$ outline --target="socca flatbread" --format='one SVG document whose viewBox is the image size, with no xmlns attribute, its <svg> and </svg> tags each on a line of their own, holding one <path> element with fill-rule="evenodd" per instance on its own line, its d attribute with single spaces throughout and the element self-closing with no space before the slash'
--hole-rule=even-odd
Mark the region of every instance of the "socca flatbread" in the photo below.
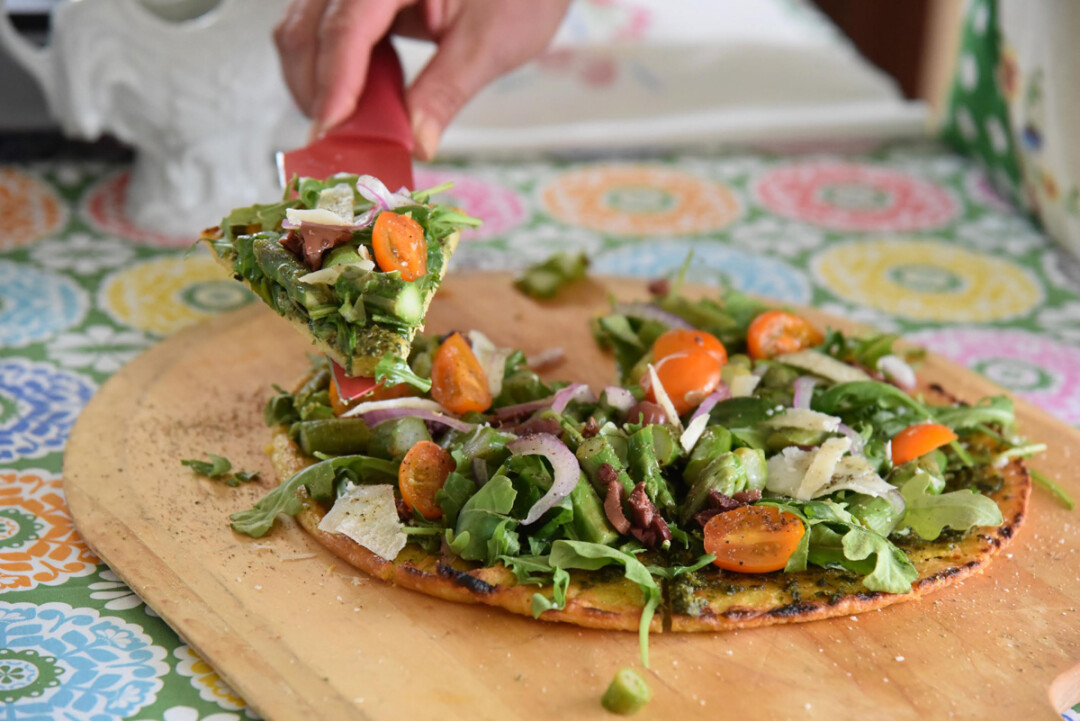
<svg viewBox="0 0 1080 721">
<path fill-rule="evenodd" d="M 718 631 L 816 620 L 859 613 L 917 599 L 983 571 L 994 555 L 1011 542 L 1023 522 L 1031 489 L 1031 480 L 1022 461 L 1016 459 L 1003 468 L 979 467 L 971 477 L 996 502 L 1005 521 L 1002 526 L 974 528 L 964 534 L 947 532 L 935 541 L 923 541 L 913 534 L 907 541 L 897 541 L 919 572 L 909 593 L 897 594 L 868 591 L 857 576 L 845 570 L 813 567 L 798 573 L 741 574 L 710 566 L 669 579 L 658 579 L 664 599 L 651 623 L 651 631 Z M 432 554 L 410 542 L 392 562 L 378 556 L 346 536 L 317 528 L 329 509 L 306 497 L 298 519 L 302 527 L 320 544 L 351 565 L 383 581 L 448 601 L 489 605 L 521 615 L 532 615 L 532 597 L 538 591 L 550 597 L 551 587 L 518 584 L 513 573 L 500 563 L 484 568 L 452 556 Z M 637 630 L 646 599 L 637 585 L 625 579 L 620 569 L 610 567 L 590 572 L 572 570 L 565 609 L 544 611 L 538 620 L 569 623 L 585 627 L 612 630 Z M 317 460 L 304 455 L 283 425 L 275 428 L 269 454 L 279 479 L 286 479 Z M 651 556 L 649 563 L 661 562 Z"/>
</svg>

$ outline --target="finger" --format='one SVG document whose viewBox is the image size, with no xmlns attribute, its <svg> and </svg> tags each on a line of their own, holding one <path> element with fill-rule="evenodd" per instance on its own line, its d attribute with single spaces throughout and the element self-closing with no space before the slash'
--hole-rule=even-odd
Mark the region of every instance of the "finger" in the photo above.
<svg viewBox="0 0 1080 721">
<path fill-rule="evenodd" d="M 330 0 L 318 29 L 319 46 L 315 62 L 315 84 L 314 115 L 318 133 L 341 122 L 352 112 L 363 89 L 373 46 L 389 31 L 402 0 L 388 2 L 384 0 Z"/>
<path fill-rule="evenodd" d="M 328 0 L 291 0 L 281 20 L 274 29 L 273 34 L 285 82 L 300 109 L 308 116 L 312 116 L 315 93 L 315 61 L 317 45 L 317 31 Z"/>
</svg>

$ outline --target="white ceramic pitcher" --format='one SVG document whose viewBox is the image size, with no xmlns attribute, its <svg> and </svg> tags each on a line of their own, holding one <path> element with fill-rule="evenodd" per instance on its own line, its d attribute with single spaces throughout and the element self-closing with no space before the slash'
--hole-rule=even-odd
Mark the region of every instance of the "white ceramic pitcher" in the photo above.
<svg viewBox="0 0 1080 721">
<path fill-rule="evenodd" d="M 308 127 L 286 91 L 270 34 L 287 0 L 65 0 L 53 9 L 51 42 L 44 48 L 36 47 L 17 34 L 7 19 L 4 0 L 0 0 L 0 44 L 39 82 L 53 114 L 67 135 L 93 140 L 108 132 L 137 150 L 128 191 L 126 214 L 133 223 L 165 234 L 184 235 L 217 223 L 230 208 L 272 199 L 279 194 L 273 162 L 274 151 L 303 145 Z"/>
</svg>

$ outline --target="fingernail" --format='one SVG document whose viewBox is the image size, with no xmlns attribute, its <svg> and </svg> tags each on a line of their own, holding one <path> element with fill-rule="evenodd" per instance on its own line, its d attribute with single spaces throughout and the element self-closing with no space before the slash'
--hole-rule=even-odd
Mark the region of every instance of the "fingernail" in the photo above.
<svg viewBox="0 0 1080 721">
<path fill-rule="evenodd" d="M 320 139 L 326 134 L 327 128 L 325 124 L 321 121 L 316 121 L 312 124 L 308 140 L 309 144 L 315 142 Z"/>
<path fill-rule="evenodd" d="M 413 117 L 412 128 L 414 139 L 414 145 L 413 154 L 420 160 L 428 161 L 433 159 L 437 151 L 441 135 L 440 125 L 422 111 L 417 111 Z"/>
</svg>

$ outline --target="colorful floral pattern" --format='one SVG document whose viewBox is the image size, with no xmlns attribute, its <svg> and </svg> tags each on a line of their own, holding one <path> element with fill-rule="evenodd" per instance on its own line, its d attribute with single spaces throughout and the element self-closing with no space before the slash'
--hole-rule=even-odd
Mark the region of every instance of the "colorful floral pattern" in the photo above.
<svg viewBox="0 0 1080 721">
<path fill-rule="evenodd" d="M 437 201 L 460 208 L 470 215 L 482 219 L 484 223 L 479 228 L 466 230 L 461 234 L 464 241 L 481 240 L 504 235 L 521 223 L 525 216 L 525 210 L 521 199 L 512 190 L 463 172 L 420 169 L 415 172 L 415 184 L 417 188 L 429 188 L 449 182 L 455 183 L 451 189 L 437 196 Z"/>
<path fill-rule="evenodd" d="M 54 602 L 35 605 L 30 603 L 7 603 L 0 601 L 0 697 L 9 719 L 64 719 L 68 721 L 110 721 L 135 714 L 153 702 L 163 685 L 162 678 L 168 671 L 165 649 L 156 646 L 141 628 L 118 618 L 99 615 L 97 611 Z"/>
<path fill-rule="evenodd" d="M 134 257 L 135 250 L 124 242 L 114 238 L 99 238 L 86 233 L 73 233 L 65 237 L 45 240 L 34 245 L 30 252 L 31 258 L 37 263 L 55 271 L 68 271 L 81 276 L 92 275 L 104 270 L 121 267 Z"/>
<path fill-rule="evenodd" d="M 243 307 L 252 301 L 252 295 L 225 274 L 219 265 L 207 256 L 199 254 L 188 257 L 168 256 L 137 264 L 106 278 L 102 285 L 98 303 L 120 323 L 151 333 L 164 336 L 214 315 Z"/>
<path fill-rule="evenodd" d="M 771 211 L 781 216 L 798 219 L 824 228 L 853 232 L 876 231 L 902 232 L 937 228 L 951 221 L 959 210 L 950 192 L 935 184 L 888 168 L 862 164 L 826 162 L 814 162 L 784 166 L 768 173 L 756 184 L 756 193 L 761 203 Z"/>
<path fill-rule="evenodd" d="M 444 198 L 487 221 L 459 247 L 451 269 L 517 270 L 554 252 L 584 250 L 594 261 L 593 272 L 651 277 L 674 270 L 694 248 L 690 280 L 721 283 L 907 335 L 978 370 L 1070 422 L 1080 423 L 1076 370 L 1080 364 L 1080 263 L 1060 251 L 1021 215 L 994 200 L 972 163 L 922 143 L 852 149 L 817 147 L 801 163 L 777 156 L 788 151 L 703 153 L 633 165 L 536 161 L 428 165 L 416 172 L 419 184 L 458 183 Z M 0 626 L 16 606 L 15 634 L 0 631 L 0 720 L 48 720 L 241 721 L 255 715 L 110 568 L 97 563 L 74 530 L 59 487 L 61 453 L 75 417 L 98 384 L 163 334 L 251 301 L 201 250 L 185 261 L 175 246 L 188 247 L 189 239 L 158 237 L 131 226 L 122 210 L 126 173 L 116 166 L 58 160 L 0 173 L 0 217 L 14 176 L 20 197 L 38 197 L 40 213 L 22 225 L 30 232 L 0 236 L 0 600 Z M 786 184 L 775 209 L 760 193 L 768 180 L 807 166 L 811 188 L 798 191 L 815 202 L 792 203 L 798 195 Z M 822 167 L 856 167 L 856 183 L 823 191 Z M 93 629 L 132 645 L 117 650 L 103 643 Z M 1070 203 L 1072 188 L 1061 187 L 1061 202 Z M 68 223 L 68 205 L 81 213 Z M 17 635 L 23 646 L 4 643 Z M 935 232 L 912 234 L 912 226 Z"/>
<path fill-rule="evenodd" d="M 81 369 L 88 369 L 96 373 L 110 374 L 118 370 L 151 343 L 141 332 L 118 330 L 108 325 L 90 325 L 82 332 L 74 332 L 63 334 L 49 345 L 47 352 L 49 358 L 64 366 Z"/>
<path fill-rule="evenodd" d="M 170 236 L 137 226 L 128 219 L 125 206 L 130 175 L 126 170 L 108 176 L 98 183 L 86 194 L 81 211 L 84 219 L 97 230 L 103 234 L 117 236 L 145 245 L 168 248 L 188 248 L 194 240 L 194 236 Z"/>
<path fill-rule="evenodd" d="M 192 685 L 198 692 L 202 699 L 216 704 L 228 710 L 240 710 L 245 708 L 246 704 L 195 651 L 186 645 L 182 645 L 173 650 L 173 655 L 178 661 L 176 671 L 181 675 L 190 679 Z"/>
<path fill-rule="evenodd" d="M 834 294 L 850 301 L 913 320 L 944 322 L 976 322 L 1009 319 L 1029 313 L 1043 298 L 1042 289 L 1030 273 L 1009 262 L 936 241 L 913 239 L 890 238 L 861 240 L 834 246 L 814 257 L 811 267 L 819 283 Z"/>
<path fill-rule="evenodd" d="M 0 464 L 20 458 L 37 458 L 62 450 L 77 416 L 94 391 L 94 384 L 83 376 L 67 371 L 58 370 L 48 364 L 14 358 L 0 358 Z"/>
<path fill-rule="evenodd" d="M 689 253 L 693 250 L 694 260 L 686 276 L 691 281 L 728 287 L 781 301 L 796 303 L 807 303 L 811 297 L 809 283 L 803 274 L 781 261 L 745 253 L 717 244 L 664 239 L 633 245 L 624 246 L 596 257 L 594 267 L 597 272 L 607 274 L 646 277 L 659 277 L 679 268 Z"/>
<path fill-rule="evenodd" d="M 0 590 L 27 590 L 41 585 L 52 586 L 63 583 L 70 578 L 85 576 L 94 572 L 98 562 L 74 528 L 62 491 L 60 479 L 41 470 L 24 472 L 0 471 Z"/>
<path fill-rule="evenodd" d="M 1080 424 L 1080 348 L 1065 345 L 1035 334 L 1015 330 L 966 328 L 917 332 L 907 335 L 908 339 L 978 372 L 1009 391 L 1050 411 L 1072 424 Z"/>
<path fill-rule="evenodd" d="M 85 292 L 71 279 L 8 261 L 0 260 L 0 346 L 18 347 L 44 340 L 80 322 L 87 312 L 88 302 Z"/>
<path fill-rule="evenodd" d="M 11 168 L 0 168 L 0 227 L 3 231 L 0 235 L 0 251 L 26 245 L 57 231 L 65 224 L 67 217 L 66 207 L 54 191 L 47 185 L 30 175 Z"/>
<path fill-rule="evenodd" d="M 600 165 L 584 167 L 565 173 L 543 189 L 541 199 L 548 213 L 563 222 L 618 236 L 684 235 L 717 230 L 727 226 L 737 217 L 739 210 L 734 194 L 727 186 L 683 172 L 656 166 L 634 165 Z"/>
</svg>

